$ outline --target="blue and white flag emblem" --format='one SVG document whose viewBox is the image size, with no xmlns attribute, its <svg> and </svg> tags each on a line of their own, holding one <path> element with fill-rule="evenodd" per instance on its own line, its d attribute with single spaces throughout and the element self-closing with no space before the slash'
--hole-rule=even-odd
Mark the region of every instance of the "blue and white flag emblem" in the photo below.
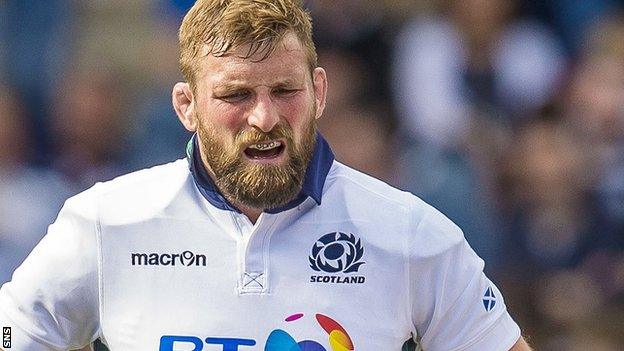
<svg viewBox="0 0 624 351">
<path fill-rule="evenodd" d="M 488 287 L 484 295 L 483 299 L 483 303 L 486 311 L 491 311 L 494 307 L 496 303 L 496 297 L 491 287 L 492 286 Z"/>
</svg>

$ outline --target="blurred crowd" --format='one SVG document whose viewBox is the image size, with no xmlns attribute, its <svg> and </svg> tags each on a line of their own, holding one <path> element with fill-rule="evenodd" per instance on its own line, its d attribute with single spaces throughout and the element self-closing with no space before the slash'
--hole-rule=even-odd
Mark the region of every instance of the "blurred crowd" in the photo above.
<svg viewBox="0 0 624 351">
<path fill-rule="evenodd" d="M 340 161 L 420 196 L 458 223 L 476 252 L 487 261 L 486 271 L 505 293 L 508 307 L 538 350 L 622 350 L 624 333 L 624 3 L 614 0 L 551 0 L 538 2 L 514 0 L 306 0 L 313 17 L 319 61 L 329 74 L 328 107 L 319 125 Z M 0 283 L 10 280 L 11 273 L 40 239 L 67 197 L 117 175 L 183 157 L 187 135 L 170 107 L 170 88 L 181 78 L 177 62 L 177 27 L 193 0 L 0 0 Z"/>
</svg>

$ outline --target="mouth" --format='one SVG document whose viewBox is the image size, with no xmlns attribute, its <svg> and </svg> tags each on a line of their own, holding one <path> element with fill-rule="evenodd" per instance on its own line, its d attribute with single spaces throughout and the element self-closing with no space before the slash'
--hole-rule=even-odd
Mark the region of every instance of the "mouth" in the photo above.
<svg viewBox="0 0 624 351">
<path fill-rule="evenodd" d="M 279 160 L 284 153 L 285 149 L 285 142 L 281 140 L 272 140 L 270 141 L 262 142 L 251 144 L 247 146 L 244 151 L 245 156 L 250 160 L 254 161 L 265 162 L 275 161 Z"/>
</svg>

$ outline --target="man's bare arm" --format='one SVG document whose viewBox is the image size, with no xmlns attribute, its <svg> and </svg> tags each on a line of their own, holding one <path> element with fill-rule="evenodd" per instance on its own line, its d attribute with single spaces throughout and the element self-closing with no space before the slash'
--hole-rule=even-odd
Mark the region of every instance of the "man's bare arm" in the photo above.
<svg viewBox="0 0 624 351">
<path fill-rule="evenodd" d="M 518 341 L 516 343 L 509 351 L 532 351 L 532 350 L 528 344 L 524 339 L 523 337 L 520 337 Z"/>
</svg>

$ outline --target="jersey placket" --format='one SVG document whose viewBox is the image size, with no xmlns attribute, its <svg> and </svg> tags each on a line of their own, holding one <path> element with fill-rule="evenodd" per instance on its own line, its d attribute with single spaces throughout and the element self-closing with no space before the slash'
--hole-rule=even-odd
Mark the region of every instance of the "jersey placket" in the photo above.
<svg viewBox="0 0 624 351">
<path fill-rule="evenodd" d="M 245 215 L 232 212 L 232 216 L 240 234 L 238 242 L 238 269 L 239 273 L 238 277 L 237 290 L 239 294 L 260 294 L 267 293 L 269 289 L 268 270 L 269 240 L 274 230 L 278 215 L 262 213 L 254 225 L 253 225 Z"/>
</svg>

